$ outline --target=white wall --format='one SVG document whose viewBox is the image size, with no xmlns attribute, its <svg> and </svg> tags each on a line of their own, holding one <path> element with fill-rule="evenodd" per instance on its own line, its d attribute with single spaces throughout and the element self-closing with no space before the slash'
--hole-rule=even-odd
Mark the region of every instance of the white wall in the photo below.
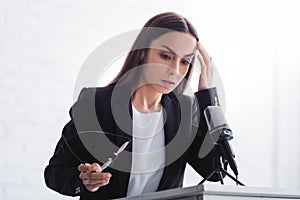
<svg viewBox="0 0 300 200">
<path fill-rule="evenodd" d="M 43 179 L 43 170 L 53 152 L 62 128 L 69 118 L 68 111 L 72 103 L 74 84 L 82 63 L 95 48 L 110 37 L 142 26 L 149 18 L 158 13 L 166 11 L 175 11 L 187 17 L 197 27 L 201 40 L 214 60 L 222 77 L 226 96 L 226 115 L 234 131 L 235 137 L 233 143 L 236 152 L 241 181 L 250 186 L 300 188 L 299 138 L 298 127 L 300 110 L 299 105 L 300 95 L 298 74 L 300 73 L 300 44 L 298 22 L 300 15 L 297 9 L 297 1 L 286 0 L 278 1 L 267 0 L 237 1 L 211 1 L 133 1 L 105 1 L 89 0 L 85 1 L 73 0 L 1 0 L 0 5 L 0 156 L 0 199 L 69 199 L 46 188 Z M 193 171 L 189 169 L 185 181 L 186 186 L 196 184 L 201 178 L 195 176 Z M 227 179 L 226 184 L 234 184 Z"/>
</svg>

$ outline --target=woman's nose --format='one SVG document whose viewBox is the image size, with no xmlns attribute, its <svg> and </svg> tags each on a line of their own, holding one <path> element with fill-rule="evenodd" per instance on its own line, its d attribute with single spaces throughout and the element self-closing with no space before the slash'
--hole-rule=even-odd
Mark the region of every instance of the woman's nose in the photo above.
<svg viewBox="0 0 300 200">
<path fill-rule="evenodd" d="M 180 65 L 179 61 L 176 61 L 176 60 L 172 62 L 171 65 L 168 70 L 168 74 L 171 76 L 180 74 L 179 73 L 179 65 Z"/>
<path fill-rule="evenodd" d="M 169 67 L 167 71 L 168 75 L 170 76 L 174 76 L 176 73 L 173 68 L 171 68 Z"/>
</svg>

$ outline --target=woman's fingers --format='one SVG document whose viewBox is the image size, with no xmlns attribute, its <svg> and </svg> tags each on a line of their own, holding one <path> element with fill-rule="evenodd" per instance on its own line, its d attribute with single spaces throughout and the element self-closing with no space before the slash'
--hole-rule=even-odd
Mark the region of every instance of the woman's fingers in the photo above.
<svg viewBox="0 0 300 200">
<path fill-rule="evenodd" d="M 100 184 L 106 182 L 110 180 L 111 175 L 109 176 L 105 175 L 100 178 L 93 179 L 88 176 L 83 175 L 83 179 L 82 179 L 85 185 L 91 185 Z"/>
<path fill-rule="evenodd" d="M 210 57 L 209 56 L 202 45 L 198 42 L 197 44 L 197 48 L 203 58 L 204 61 L 207 65 L 210 61 Z"/>
<path fill-rule="evenodd" d="M 79 178 L 82 180 L 84 185 L 85 185 L 86 189 L 92 192 L 93 192 L 99 189 L 98 188 L 108 184 L 112 174 L 108 173 L 101 172 L 101 168 L 99 164 L 95 163 L 91 164 L 86 163 L 78 166 L 78 169 L 80 172 Z"/>
<path fill-rule="evenodd" d="M 201 66 L 201 71 L 199 79 L 198 89 L 199 91 L 202 90 L 212 87 L 212 82 L 213 68 L 213 64 L 211 56 L 210 58 L 209 56 L 202 45 L 198 42 L 197 44 L 197 48 L 200 54 L 198 55 L 197 56 Z"/>
<path fill-rule="evenodd" d="M 204 61 L 202 56 L 201 55 L 197 55 L 197 57 L 200 63 L 201 69 L 201 74 L 204 73 L 202 74 L 206 74 L 206 65 Z"/>
<path fill-rule="evenodd" d="M 109 184 L 109 181 L 107 181 L 102 183 L 96 184 L 94 184 L 86 185 L 86 189 L 91 192 L 95 192 L 96 191 L 101 187 L 106 185 Z"/>
<path fill-rule="evenodd" d="M 78 170 L 82 172 L 84 172 L 89 171 L 90 167 L 90 164 L 86 163 L 85 164 L 81 164 L 78 166 Z"/>
<path fill-rule="evenodd" d="M 99 171 L 100 173 L 101 169 L 101 168 L 99 164 L 97 163 L 90 164 L 88 163 L 84 163 L 86 164 L 81 164 L 78 166 L 78 170 L 82 172 L 87 172 L 91 171 L 89 172 L 94 171 Z"/>
<path fill-rule="evenodd" d="M 82 178 L 84 179 L 95 180 L 99 180 L 106 179 L 111 177 L 111 174 L 110 173 L 96 172 L 85 172 L 87 173 L 82 173 Z"/>
<path fill-rule="evenodd" d="M 101 187 L 105 185 L 109 184 L 110 178 L 111 178 L 111 174 L 110 173 L 96 172 L 81 172 L 79 176 L 88 191 L 94 192 L 96 191 Z"/>
</svg>

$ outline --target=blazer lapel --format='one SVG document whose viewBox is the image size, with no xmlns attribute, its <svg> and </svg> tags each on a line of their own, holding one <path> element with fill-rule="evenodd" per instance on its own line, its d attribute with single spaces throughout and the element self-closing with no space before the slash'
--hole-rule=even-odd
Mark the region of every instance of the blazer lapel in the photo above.
<svg viewBox="0 0 300 200">
<path fill-rule="evenodd" d="M 118 184 L 115 189 L 118 194 L 122 195 L 126 195 L 128 187 L 130 176 L 132 161 L 132 118 L 131 95 L 131 91 L 124 87 L 119 88 L 116 85 L 114 92 L 112 96 L 111 106 L 112 114 L 114 118 L 115 122 L 115 133 L 122 136 L 129 138 L 130 142 L 124 152 L 122 152 L 114 164 L 114 167 L 121 170 L 118 171 L 118 177 L 117 183 L 124 183 L 123 185 Z M 126 139 L 119 137 L 117 140 L 118 147 L 125 143 Z"/>
<path fill-rule="evenodd" d="M 174 94 L 171 93 L 167 95 L 163 95 L 162 99 L 163 113 L 165 123 L 164 127 L 165 141 L 165 150 L 166 155 L 165 164 L 169 166 L 164 168 L 164 172 L 160 182 L 159 185 L 158 190 L 162 190 L 168 187 L 169 184 L 168 181 L 170 178 L 167 177 L 173 172 L 170 171 L 171 169 L 168 164 L 171 162 L 170 159 L 173 152 L 172 153 L 172 148 L 168 148 L 168 145 L 172 140 L 175 136 L 178 130 L 180 122 L 180 107 L 176 98 Z"/>
</svg>

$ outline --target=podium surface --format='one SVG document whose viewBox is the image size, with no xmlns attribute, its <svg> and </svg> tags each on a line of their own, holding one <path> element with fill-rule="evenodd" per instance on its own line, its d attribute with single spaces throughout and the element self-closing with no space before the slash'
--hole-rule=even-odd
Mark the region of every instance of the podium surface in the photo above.
<svg viewBox="0 0 300 200">
<path fill-rule="evenodd" d="M 241 200 L 261 200 L 265 199 L 270 200 L 295 199 L 300 199 L 300 190 L 294 189 L 268 188 L 249 187 L 235 186 L 211 185 L 200 185 L 196 186 L 184 188 L 180 188 L 151 193 L 144 194 L 140 196 L 136 196 L 117 199 L 120 200 L 174 200 Z"/>
</svg>

